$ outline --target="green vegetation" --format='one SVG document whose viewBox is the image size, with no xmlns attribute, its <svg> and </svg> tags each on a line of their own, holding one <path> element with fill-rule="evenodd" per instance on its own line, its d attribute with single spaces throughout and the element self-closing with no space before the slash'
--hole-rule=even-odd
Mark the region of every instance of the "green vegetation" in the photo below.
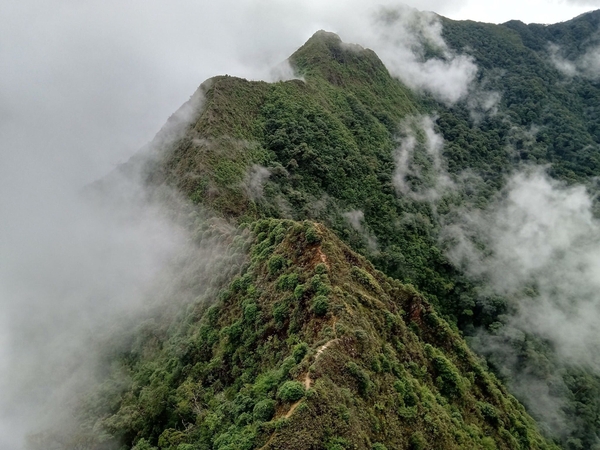
<svg viewBox="0 0 600 450">
<path fill-rule="evenodd" d="M 109 373 L 100 390 L 81 407 L 82 426 L 78 439 L 89 448 L 101 448 L 116 439 L 126 448 L 145 449 L 199 449 L 412 448 L 423 448 L 424 436 L 433 448 L 555 448 L 541 437 L 534 422 L 459 337 L 417 292 L 375 270 L 369 262 L 342 243 L 333 233 L 313 223 L 270 219 L 252 223 L 248 266 L 237 277 L 222 288 L 218 301 L 201 315 L 199 321 L 177 320 L 153 334 L 141 335 L 112 362 Z M 307 288 L 299 299 L 280 289 L 270 270 L 270 259 L 263 256 L 265 247 L 274 255 L 286 254 L 291 261 L 281 275 L 293 275 Z M 327 290 L 331 316 L 321 317 L 311 313 L 311 297 Z M 316 247 L 307 236 L 316 228 L 321 242 Z M 366 285 L 352 275 L 359 270 L 373 285 Z M 285 314 L 276 318 L 276 308 L 285 303 Z"/>
<path fill-rule="evenodd" d="M 479 67 L 478 84 L 501 94 L 496 113 L 475 116 L 468 100 L 449 106 L 436 102 L 430 95 L 414 93 L 391 76 L 373 51 L 345 44 L 333 33 L 318 32 L 289 59 L 303 79 L 270 84 L 220 76 L 203 83 L 204 107 L 186 135 L 147 167 L 149 184 L 174 186 L 195 204 L 242 230 L 233 247 L 248 254 L 246 267 L 233 266 L 192 309 L 194 313 L 146 323 L 119 353 L 107 355 L 109 373 L 81 409 L 83 424 L 72 448 L 100 449 L 116 442 L 129 449 L 296 449 L 555 448 L 540 435 L 532 419 L 479 359 L 471 353 L 459 334 L 472 335 L 478 327 L 500 328 L 509 307 L 503 298 L 487 298 L 483 290 L 447 261 L 441 225 L 463 207 L 484 208 L 505 184 L 507 174 L 526 164 L 547 164 L 551 175 L 568 183 L 584 183 L 593 191 L 600 172 L 600 83 L 581 74 L 568 79 L 551 63 L 549 41 L 561 47 L 564 57 L 575 61 L 597 42 L 598 11 L 552 27 L 515 22 L 499 25 L 443 20 L 444 36 L 451 48 L 471 54 Z M 425 114 L 435 117 L 435 130 L 446 140 L 442 156 L 457 187 L 428 202 L 397 193 L 393 183 L 396 150 L 403 120 Z M 597 443 L 600 414 L 600 378 L 582 369 L 560 367 L 547 343 L 527 335 L 513 344 L 520 363 L 544 359 L 545 364 L 533 375 L 565 385 L 565 410 L 578 425 L 556 441 L 568 449 L 591 448 Z M 424 136 L 418 133 L 416 156 L 423 166 L 424 180 L 410 179 L 410 183 L 429 183 L 434 176 L 423 147 Z M 360 227 L 347 218 L 353 210 L 362 212 Z M 268 170 L 268 177 L 256 179 L 257 167 Z M 199 239 L 213 231 L 201 229 Z"/>
</svg>

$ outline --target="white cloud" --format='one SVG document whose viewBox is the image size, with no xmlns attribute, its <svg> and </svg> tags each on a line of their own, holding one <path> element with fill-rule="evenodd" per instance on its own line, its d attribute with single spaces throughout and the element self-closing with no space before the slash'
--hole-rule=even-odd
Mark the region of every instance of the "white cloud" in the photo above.
<svg viewBox="0 0 600 450">
<path fill-rule="evenodd" d="M 569 78 L 580 76 L 592 80 L 598 80 L 600 77 L 600 46 L 588 48 L 585 53 L 575 60 L 570 60 L 563 57 L 560 46 L 553 44 L 549 44 L 549 50 L 551 61 L 558 70 L 564 75 Z"/>
<path fill-rule="evenodd" d="M 179 253 L 187 238 L 163 211 L 136 194 L 124 208 L 92 209 L 75 194 L 83 185 L 106 174 L 145 144 L 179 105 L 208 77 L 226 73 L 253 79 L 269 79 L 269 68 L 284 60 L 317 30 L 323 28 L 339 33 L 344 40 L 368 46 L 379 41 L 367 21 L 378 8 L 363 0 L 340 1 L 227 0 L 212 3 L 189 0 L 168 3 L 156 0 L 66 2 L 55 0 L 5 0 L 0 17 L 0 160 L 0 209 L 4 214 L 0 226 L 0 320 L 4 321 L 0 334 L 0 448 L 17 448 L 22 427 L 37 419 L 36 401 L 52 401 L 53 376 L 59 377 L 61 370 L 44 372 L 44 367 L 55 367 L 74 356 L 101 325 L 142 305 L 143 293 L 173 254 Z M 463 97 L 476 69 L 468 56 L 452 54 L 444 45 L 434 15 L 411 15 L 411 20 L 398 19 L 396 26 L 383 28 L 392 45 L 385 59 L 395 72 L 417 88 L 429 90 L 449 103 Z M 432 0 L 407 2 L 412 6 L 454 16 L 460 10 L 470 18 L 486 17 L 478 13 L 501 7 L 512 13 L 525 10 L 524 2 L 495 4 L 477 2 Z M 424 44 L 429 42 L 441 50 L 442 58 L 422 60 Z M 162 135 L 166 138 L 179 127 L 167 127 Z M 23 386 L 26 381 L 40 388 L 28 391 Z M 381 6 L 394 7 L 396 2 L 384 1 Z M 437 148 L 435 135 L 426 137 Z M 14 379 L 24 373 L 33 378 Z M 401 38 L 411 39 L 408 48 Z"/>
<path fill-rule="evenodd" d="M 526 362 L 519 359 L 513 343 L 522 343 L 526 335 L 534 336 L 548 343 L 558 364 L 555 368 L 575 366 L 589 369 L 600 375 L 600 233 L 600 222 L 592 213 L 592 199 L 583 186 L 565 186 L 549 178 L 541 169 L 537 168 L 527 172 L 519 173 L 511 177 L 501 197 L 485 211 L 472 210 L 464 213 L 462 222 L 445 230 L 454 240 L 455 245 L 449 253 L 451 259 L 482 284 L 482 302 L 488 297 L 501 296 L 508 300 L 510 314 L 500 319 L 506 324 L 491 334 L 483 333 L 475 340 L 475 348 L 493 358 L 510 380 L 510 386 L 554 432 L 563 431 L 574 419 L 565 417 L 561 410 L 565 400 L 560 392 L 562 381 L 556 372 L 541 376 L 535 375 L 545 370 L 539 359 Z"/>
<path fill-rule="evenodd" d="M 364 212 L 360 210 L 354 210 L 343 213 L 342 215 L 350 224 L 362 237 L 366 243 L 369 249 L 374 252 L 378 250 L 377 241 L 374 235 L 367 230 L 364 226 Z"/>
<path fill-rule="evenodd" d="M 416 117 L 409 117 L 402 123 L 402 134 L 400 140 L 400 145 L 395 152 L 395 169 L 392 181 L 399 195 L 405 195 L 415 200 L 433 202 L 439 199 L 442 195 L 455 187 L 446 169 L 442 153 L 444 142 L 443 137 L 434 130 L 435 120 L 429 116 L 418 116 Z"/>
</svg>

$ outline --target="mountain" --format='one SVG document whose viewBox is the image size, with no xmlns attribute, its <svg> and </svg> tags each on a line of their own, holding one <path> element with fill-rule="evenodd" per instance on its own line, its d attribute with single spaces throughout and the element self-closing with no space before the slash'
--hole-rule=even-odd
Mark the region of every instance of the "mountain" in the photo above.
<svg viewBox="0 0 600 450">
<path fill-rule="evenodd" d="M 374 51 L 344 42 L 335 34 L 320 30 L 288 59 L 298 78 L 274 83 L 219 76 L 206 81 L 172 118 L 145 151 L 118 170 L 124 174 L 140 173 L 150 190 L 176 189 L 199 219 L 188 222 L 195 246 L 216 238 L 224 257 L 202 276 L 189 274 L 173 281 L 174 285 L 208 284 L 194 301 L 151 313 L 146 321 L 116 337 L 105 352 L 98 386 L 78 407 L 79 425 L 68 433 L 49 431 L 31 437 L 31 448 L 239 449 L 554 448 L 591 448 L 599 443 L 600 378 L 589 368 L 563 365 L 551 345 L 532 332 L 513 346 L 522 369 L 537 363 L 530 377 L 560 386 L 566 399 L 560 410 L 572 420 L 568 428 L 553 434 L 542 413 L 532 409 L 539 425 L 503 385 L 517 379 L 501 371 L 502 361 L 492 355 L 486 362 L 470 350 L 464 338 L 501 329 L 514 308 L 508 299 L 486 293 L 481 280 L 472 278 L 447 255 L 453 243 L 443 233 L 463 210 L 483 210 L 501 197 L 510 173 L 533 164 L 548 166 L 548 172 L 566 186 L 581 183 L 594 193 L 594 179 L 600 174 L 599 85 L 593 71 L 599 11 L 553 26 L 527 25 L 517 22 L 495 25 L 440 19 L 447 48 L 423 45 L 422 60 L 451 61 L 462 51 L 478 69 L 469 94 L 452 103 L 397 80 Z M 110 176 L 95 186 L 110 188 Z"/>
<path fill-rule="evenodd" d="M 203 310 L 197 305 L 193 313 L 167 328 L 154 323 L 144 326 L 121 368 L 106 383 L 121 384 L 122 369 L 131 374 L 123 393 L 107 402 L 105 389 L 94 401 L 94 413 L 101 406 L 115 409 L 100 422 L 107 433 L 138 449 L 158 448 L 284 449 L 327 448 L 457 448 L 553 448 L 539 434 L 532 419 L 465 344 L 460 335 L 447 324 L 415 289 L 383 275 L 323 226 L 313 222 L 269 219 L 254 222 L 234 245 L 249 246 L 249 261 L 242 273 L 218 294 L 220 300 Z"/>
</svg>

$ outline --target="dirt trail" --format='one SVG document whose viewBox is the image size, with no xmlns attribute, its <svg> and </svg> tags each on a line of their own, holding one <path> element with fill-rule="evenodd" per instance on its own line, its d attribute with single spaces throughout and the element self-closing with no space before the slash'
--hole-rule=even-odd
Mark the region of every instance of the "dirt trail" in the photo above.
<svg viewBox="0 0 600 450">
<path fill-rule="evenodd" d="M 334 338 L 323 345 L 317 349 L 315 355 L 313 364 L 316 363 L 325 350 L 333 344 L 339 340 Z M 310 376 L 310 372 L 307 371 L 303 379 L 303 384 L 306 390 L 310 389 L 313 381 Z M 284 416 L 285 418 L 289 418 L 297 407 L 303 400 L 301 399 L 290 406 L 289 410 Z"/>
<path fill-rule="evenodd" d="M 317 362 L 324 352 L 328 348 L 339 340 L 338 338 L 334 338 L 327 342 L 323 345 L 318 348 L 315 354 L 313 364 Z M 310 376 L 310 371 L 307 371 L 303 378 L 303 384 L 306 390 L 310 389 L 312 385 L 313 381 Z M 300 400 L 292 404 L 287 412 L 283 417 L 288 418 L 290 417 L 303 400 L 304 399 L 300 399 Z M 275 431 L 271 436 L 267 442 L 260 450 L 265 450 L 275 437 Z M 334 331 L 335 329 L 335 319 L 334 321 Z"/>
<path fill-rule="evenodd" d="M 315 353 L 315 363 L 323 353 L 326 350 L 333 344 L 339 340 L 336 338 L 322 345 L 317 349 L 317 353 Z M 310 372 L 306 372 L 304 376 L 303 385 L 304 383 L 304 389 L 309 390 L 312 385 L 312 380 L 310 377 Z M 301 399 L 294 403 L 293 403 L 289 410 L 283 417 L 289 419 L 296 409 L 301 402 L 302 404 L 302 399 Z"/>
</svg>

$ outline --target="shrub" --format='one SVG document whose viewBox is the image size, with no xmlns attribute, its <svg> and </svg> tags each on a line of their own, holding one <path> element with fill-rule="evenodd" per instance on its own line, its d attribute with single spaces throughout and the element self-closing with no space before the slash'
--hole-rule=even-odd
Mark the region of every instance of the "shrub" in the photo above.
<svg viewBox="0 0 600 450">
<path fill-rule="evenodd" d="M 348 449 L 352 447 L 350 443 L 346 439 L 339 437 L 335 437 L 328 439 L 328 440 L 325 444 L 325 450 L 344 450 Z"/>
<path fill-rule="evenodd" d="M 302 299 L 303 296 L 305 291 L 305 286 L 302 284 L 300 284 L 296 286 L 294 290 L 294 297 L 297 301 L 298 300 Z"/>
<path fill-rule="evenodd" d="M 285 263 L 285 259 L 280 255 L 273 255 L 269 260 L 267 264 L 269 273 L 273 275 L 277 273 L 284 267 Z"/>
<path fill-rule="evenodd" d="M 248 322 L 253 323 L 257 318 L 259 314 L 258 306 L 254 303 L 249 303 L 244 306 L 244 313 L 243 311 L 244 320 Z"/>
<path fill-rule="evenodd" d="M 310 283 L 310 288 L 315 292 L 320 295 L 326 295 L 331 292 L 329 279 L 327 275 L 322 275 L 316 274 L 311 278 Z"/>
<path fill-rule="evenodd" d="M 278 390 L 278 398 L 286 402 L 294 402 L 302 398 L 305 394 L 305 389 L 301 382 L 295 381 L 287 381 L 282 384 Z"/>
<path fill-rule="evenodd" d="M 298 284 L 298 276 L 295 272 L 291 274 L 283 275 L 279 277 L 276 283 L 276 287 L 280 290 L 284 291 L 286 290 L 290 291 L 295 289 Z"/>
<path fill-rule="evenodd" d="M 409 441 L 411 450 L 424 450 L 428 448 L 426 439 L 420 431 L 415 431 L 417 432 L 413 433 Z"/>
<path fill-rule="evenodd" d="M 142 438 L 137 443 L 132 449 L 133 450 L 157 450 L 157 447 L 151 446 L 149 442 Z"/>
<path fill-rule="evenodd" d="M 308 344 L 307 344 L 303 342 L 301 343 L 296 345 L 293 349 L 292 356 L 296 362 L 296 363 L 300 363 L 306 354 L 308 350 Z"/>
<path fill-rule="evenodd" d="M 314 298 L 312 305 L 312 311 L 318 316 L 323 316 L 328 313 L 329 306 L 329 302 L 327 297 L 323 295 L 320 295 Z"/>
<path fill-rule="evenodd" d="M 180 431 L 173 429 L 167 429 L 159 436 L 158 443 L 159 447 L 164 448 L 174 447 L 182 443 L 185 439 L 185 434 Z"/>
<path fill-rule="evenodd" d="M 446 358 L 441 353 L 433 359 L 434 366 L 439 375 L 436 380 L 436 382 L 442 394 L 448 396 L 459 397 L 464 392 L 464 383 L 456 367 Z"/>
<path fill-rule="evenodd" d="M 486 402 L 478 402 L 478 406 L 483 416 L 490 424 L 495 425 L 499 424 L 499 417 L 496 408 L 492 405 Z"/>
<path fill-rule="evenodd" d="M 323 274 L 327 273 L 328 270 L 326 265 L 324 263 L 320 263 L 315 266 L 315 273 L 319 274 Z"/>
<path fill-rule="evenodd" d="M 316 229 L 313 225 L 309 225 L 306 230 L 305 234 L 307 243 L 310 244 L 317 244 L 321 242 L 321 237 L 318 233 Z"/>
<path fill-rule="evenodd" d="M 275 401 L 270 399 L 266 399 L 261 401 L 256 404 L 253 410 L 253 415 L 255 420 L 264 422 L 269 421 L 272 419 L 275 413 Z"/>
<path fill-rule="evenodd" d="M 354 265 L 351 270 L 352 275 L 356 281 L 365 287 L 377 291 L 381 290 L 377 282 L 371 274 L 364 270 Z"/>
<path fill-rule="evenodd" d="M 277 324 L 282 325 L 288 317 L 289 313 L 289 306 L 284 300 L 275 304 L 273 310 L 273 316 Z"/>
<path fill-rule="evenodd" d="M 351 361 L 346 363 L 345 367 L 352 376 L 356 379 L 358 386 L 359 393 L 364 396 L 372 388 L 372 383 L 368 373 L 355 363 Z"/>
</svg>

